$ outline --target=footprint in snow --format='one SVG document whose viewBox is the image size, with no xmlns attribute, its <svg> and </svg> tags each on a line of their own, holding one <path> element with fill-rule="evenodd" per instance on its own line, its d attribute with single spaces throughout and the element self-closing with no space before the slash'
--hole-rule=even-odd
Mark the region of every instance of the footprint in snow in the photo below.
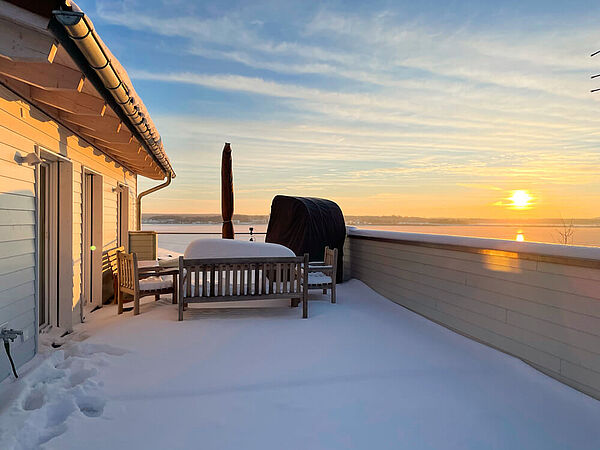
<svg viewBox="0 0 600 450">
<path fill-rule="evenodd" d="M 83 368 L 78 370 L 74 370 L 69 377 L 69 383 L 70 387 L 74 387 L 79 385 L 83 383 L 90 378 L 96 375 L 98 371 L 96 368 Z"/>
<path fill-rule="evenodd" d="M 75 400 L 78 407 L 81 412 L 88 417 L 100 417 L 103 413 L 106 402 L 106 400 L 100 396 L 87 394 L 79 392 L 76 392 L 75 396 Z"/>
<path fill-rule="evenodd" d="M 59 401 L 48 405 L 47 412 L 47 428 L 52 428 L 65 422 L 70 415 L 75 411 L 76 407 L 73 400 L 69 395 Z"/>
<path fill-rule="evenodd" d="M 22 404 L 22 408 L 26 411 L 31 411 L 39 409 L 45 404 L 46 397 L 45 390 L 41 387 L 39 387 L 34 389 L 27 395 Z"/>
<path fill-rule="evenodd" d="M 127 350 L 101 344 L 78 343 L 72 346 L 67 346 L 55 354 L 33 374 L 23 380 L 27 386 L 21 400 L 16 406 L 16 410 L 26 415 L 19 430 L 15 430 L 13 435 L 16 440 L 16 448 L 36 448 L 59 436 L 67 431 L 69 417 L 80 412 L 84 417 L 97 418 L 103 415 L 106 402 L 101 390 L 102 382 L 94 379 L 100 367 L 109 364 L 106 357 L 125 355 Z"/>
<path fill-rule="evenodd" d="M 67 351 L 68 356 L 89 357 L 99 353 L 102 353 L 113 356 L 121 356 L 129 352 L 128 351 L 120 348 L 105 344 L 81 343 L 78 345 L 73 347 Z"/>
</svg>

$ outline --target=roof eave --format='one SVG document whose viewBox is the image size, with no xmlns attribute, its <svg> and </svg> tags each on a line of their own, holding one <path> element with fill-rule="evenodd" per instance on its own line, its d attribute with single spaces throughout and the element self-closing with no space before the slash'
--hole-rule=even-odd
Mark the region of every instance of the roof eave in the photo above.
<svg viewBox="0 0 600 450">
<path fill-rule="evenodd" d="M 83 12 L 56 10 L 49 24 L 49 28 L 77 65 L 91 83 L 137 139 L 165 176 L 175 177 L 175 173 L 166 154 L 159 134 L 141 100 L 137 95 L 125 72 L 96 33 L 91 22 Z"/>
</svg>

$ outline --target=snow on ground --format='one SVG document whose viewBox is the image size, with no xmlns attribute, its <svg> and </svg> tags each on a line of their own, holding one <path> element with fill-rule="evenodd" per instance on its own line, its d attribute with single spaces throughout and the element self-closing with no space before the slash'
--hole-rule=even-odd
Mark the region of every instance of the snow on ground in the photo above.
<svg viewBox="0 0 600 450">
<path fill-rule="evenodd" d="M 0 384 L 0 400 L 12 399 L 0 407 L 0 448 L 97 449 L 350 449 L 567 449 L 597 449 L 600 438 L 600 403 L 542 374 L 522 362 L 449 331 L 381 297 L 360 282 L 353 280 L 338 287 L 338 305 L 329 304 L 321 295 L 310 304 L 310 319 L 302 320 L 296 307 L 194 310 L 187 311 L 184 322 L 177 322 L 177 308 L 166 299 L 154 303 L 152 296 L 144 300 L 139 317 L 130 312 L 118 317 L 114 305 L 98 310 L 59 351 L 46 351 L 19 381 L 7 380 Z"/>
<path fill-rule="evenodd" d="M 106 399 L 106 395 L 102 388 L 101 378 L 97 376 L 100 370 L 110 365 L 109 357 L 125 355 L 126 351 L 106 345 L 81 342 L 68 342 L 58 350 L 53 349 L 50 342 L 41 342 L 43 349 L 35 359 L 22 370 L 18 380 L 8 380 L 0 384 L 0 449 L 34 449 L 62 434 L 72 427 L 77 427 L 77 420 L 102 416 Z"/>
</svg>

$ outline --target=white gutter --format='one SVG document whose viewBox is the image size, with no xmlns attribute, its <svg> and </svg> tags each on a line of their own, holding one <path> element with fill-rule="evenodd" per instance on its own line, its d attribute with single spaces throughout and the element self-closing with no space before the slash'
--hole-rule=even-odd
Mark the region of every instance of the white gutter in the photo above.
<svg viewBox="0 0 600 450">
<path fill-rule="evenodd" d="M 151 151 L 166 176 L 176 177 L 164 150 L 161 139 L 143 104 L 135 92 L 124 70 L 103 43 L 95 31 L 92 23 L 82 11 L 67 11 L 57 10 L 52 12 L 58 22 L 62 25 L 87 60 L 90 66 L 96 73 L 106 88 L 123 111 L 142 138 L 146 147 Z"/>
</svg>

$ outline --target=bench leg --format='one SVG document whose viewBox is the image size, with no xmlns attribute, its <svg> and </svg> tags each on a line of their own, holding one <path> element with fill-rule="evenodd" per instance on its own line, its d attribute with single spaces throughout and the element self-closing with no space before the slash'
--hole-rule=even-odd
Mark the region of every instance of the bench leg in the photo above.
<svg viewBox="0 0 600 450">
<path fill-rule="evenodd" d="M 114 291 L 113 299 L 113 303 L 118 303 L 118 292 L 119 290 L 118 281 L 117 277 L 113 275 L 113 293 Z"/>
<path fill-rule="evenodd" d="M 308 253 L 304 253 L 304 260 L 302 274 L 302 295 L 303 309 L 303 313 L 302 318 L 308 318 L 308 306 L 309 288 L 308 277 L 309 261 L 309 257 Z"/>
<path fill-rule="evenodd" d="M 177 276 L 175 273 L 173 276 L 173 289 L 172 300 L 172 304 L 177 304 L 178 300 L 178 281 Z"/>
<path fill-rule="evenodd" d="M 139 315 L 140 311 L 140 298 L 139 293 L 136 293 L 134 296 L 134 315 Z"/>
<path fill-rule="evenodd" d="M 336 303 L 336 285 L 334 282 L 331 287 L 331 303 L 334 304 Z"/>
<path fill-rule="evenodd" d="M 184 300 L 183 281 L 183 275 L 180 275 L 179 281 L 177 275 L 173 275 L 173 286 L 174 290 L 173 295 L 173 302 L 178 304 L 178 321 L 183 321 L 183 312 L 187 304 Z"/>
<path fill-rule="evenodd" d="M 122 293 L 119 288 L 116 292 L 116 294 L 118 305 L 118 313 L 119 315 L 123 313 L 123 302 Z"/>
<path fill-rule="evenodd" d="M 302 317 L 304 318 L 308 318 L 308 294 L 307 290 L 305 290 L 302 301 L 303 305 L 303 313 Z"/>
<path fill-rule="evenodd" d="M 327 293 L 327 289 L 323 289 L 323 294 L 326 295 Z"/>
</svg>

